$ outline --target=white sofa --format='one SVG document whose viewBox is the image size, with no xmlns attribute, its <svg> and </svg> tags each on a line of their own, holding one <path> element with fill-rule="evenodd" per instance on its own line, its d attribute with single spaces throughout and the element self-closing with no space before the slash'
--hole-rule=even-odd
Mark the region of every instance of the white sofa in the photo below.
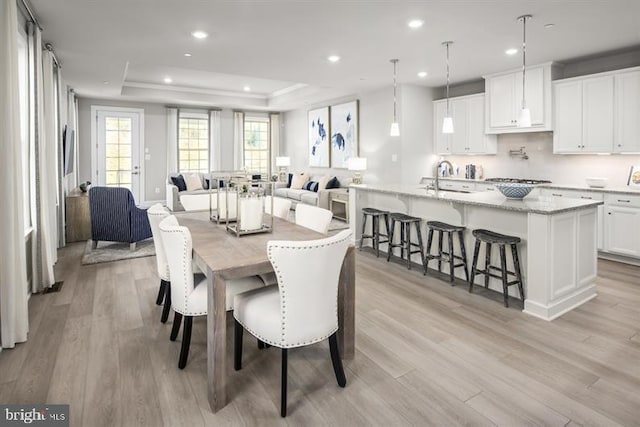
<svg viewBox="0 0 640 427">
<path fill-rule="evenodd" d="M 320 207 L 325 209 L 329 209 L 330 199 L 330 192 L 343 189 L 351 183 L 351 177 L 337 176 L 340 183 L 341 188 L 328 189 L 320 190 L 317 192 L 301 189 L 295 189 L 287 188 L 287 183 L 281 182 L 276 183 L 275 188 L 275 196 L 285 198 L 292 201 L 292 208 L 298 203 L 302 203 Z M 310 180 L 318 182 L 323 176 L 311 176 Z"/>
<path fill-rule="evenodd" d="M 178 173 L 170 173 L 167 179 L 166 190 L 166 206 L 172 211 L 184 211 L 185 209 L 183 202 L 187 204 L 187 210 L 198 210 L 197 206 L 206 206 L 207 210 L 209 206 L 209 190 L 207 189 L 192 191 L 178 191 L 178 187 L 172 183 L 171 177 L 175 177 L 182 174 Z M 199 174 L 203 184 L 204 189 L 204 182 L 205 174 Z M 205 175 L 208 179 L 208 174 Z M 184 196 L 188 196 L 187 197 L 183 199 Z"/>
</svg>

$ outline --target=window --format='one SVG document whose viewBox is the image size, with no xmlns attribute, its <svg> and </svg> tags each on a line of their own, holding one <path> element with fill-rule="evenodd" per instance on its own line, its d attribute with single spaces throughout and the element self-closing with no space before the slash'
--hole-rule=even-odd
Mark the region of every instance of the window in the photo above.
<svg viewBox="0 0 640 427">
<path fill-rule="evenodd" d="M 270 176 L 270 155 L 269 132 L 269 122 L 268 118 L 246 118 L 244 128 L 244 165 L 246 170 L 251 173 L 262 174 L 264 178 Z"/>
<path fill-rule="evenodd" d="M 124 117 L 105 117 L 105 135 L 106 145 L 105 149 L 106 157 L 106 166 L 105 170 L 106 174 L 105 186 L 114 187 L 123 187 L 132 190 L 132 119 Z"/>
<path fill-rule="evenodd" d="M 207 114 L 197 113 L 181 113 L 179 119 L 178 158 L 179 168 L 179 172 L 194 172 L 209 173 L 209 126 Z"/>
</svg>

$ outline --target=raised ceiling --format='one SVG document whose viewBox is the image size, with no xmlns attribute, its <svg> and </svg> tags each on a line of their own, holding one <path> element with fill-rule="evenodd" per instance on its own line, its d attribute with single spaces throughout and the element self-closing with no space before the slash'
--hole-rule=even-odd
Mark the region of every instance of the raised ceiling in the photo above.
<svg viewBox="0 0 640 427">
<path fill-rule="evenodd" d="M 512 47 L 521 48 L 522 27 L 515 17 L 525 13 L 534 15 L 528 26 L 527 60 L 529 64 L 574 58 L 640 45 L 640 0 L 558 0 L 344 1 L 298 1 L 70 0 L 62 1 L 30 0 L 44 31 L 43 40 L 52 43 L 63 66 L 63 76 L 80 96 L 158 102 L 242 108 L 285 110 L 335 97 L 353 94 L 390 85 L 392 76 L 391 58 L 399 58 L 398 82 L 441 87 L 445 80 L 444 51 L 440 42 L 451 39 L 451 78 L 453 83 L 477 79 L 484 74 L 519 67 L 521 55 L 507 56 L 505 50 Z M 205 30 L 210 36 L 202 41 L 190 36 L 193 30 Z M 406 23 L 413 18 L 424 20 L 424 26 L 411 30 Z M 328 63 L 327 57 L 333 54 L 341 56 L 339 63 Z M 428 78 L 418 78 L 417 72 L 428 71 Z M 171 77 L 172 84 L 163 83 L 164 77 Z"/>
</svg>

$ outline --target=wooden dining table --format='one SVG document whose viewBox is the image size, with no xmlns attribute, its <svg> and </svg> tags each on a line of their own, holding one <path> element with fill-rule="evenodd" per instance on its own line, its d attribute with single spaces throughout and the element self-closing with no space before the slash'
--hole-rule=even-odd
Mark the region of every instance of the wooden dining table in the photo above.
<svg viewBox="0 0 640 427">
<path fill-rule="evenodd" d="M 227 231 L 224 224 L 217 224 L 209 220 L 208 212 L 194 212 L 177 215 L 179 223 L 190 230 L 192 237 L 194 259 L 207 277 L 208 291 L 207 336 L 207 370 L 208 398 L 212 411 L 216 412 L 227 404 L 226 383 L 227 379 L 226 368 L 227 341 L 226 330 L 226 284 L 227 280 L 272 272 L 273 268 L 267 256 L 267 242 L 271 240 L 286 240 L 299 241 L 320 239 L 327 236 L 276 217 L 272 232 L 246 235 L 239 237 Z M 343 359 L 353 359 L 355 351 L 355 248 L 351 244 L 346 253 L 339 278 L 338 301 L 338 343 Z"/>
</svg>

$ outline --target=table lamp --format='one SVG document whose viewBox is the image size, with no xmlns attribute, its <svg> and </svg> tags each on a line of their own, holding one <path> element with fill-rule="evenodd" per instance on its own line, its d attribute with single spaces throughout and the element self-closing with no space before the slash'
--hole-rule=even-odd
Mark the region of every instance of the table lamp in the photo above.
<svg viewBox="0 0 640 427">
<path fill-rule="evenodd" d="M 352 181 L 353 184 L 362 184 L 362 178 L 360 172 L 367 169 L 367 159 L 362 157 L 355 157 L 349 159 L 348 164 L 348 169 L 355 172 Z"/>
<path fill-rule="evenodd" d="M 282 182 L 286 182 L 287 180 L 286 168 L 291 165 L 290 164 L 290 157 L 276 157 L 276 166 L 279 167 L 279 181 Z"/>
</svg>

